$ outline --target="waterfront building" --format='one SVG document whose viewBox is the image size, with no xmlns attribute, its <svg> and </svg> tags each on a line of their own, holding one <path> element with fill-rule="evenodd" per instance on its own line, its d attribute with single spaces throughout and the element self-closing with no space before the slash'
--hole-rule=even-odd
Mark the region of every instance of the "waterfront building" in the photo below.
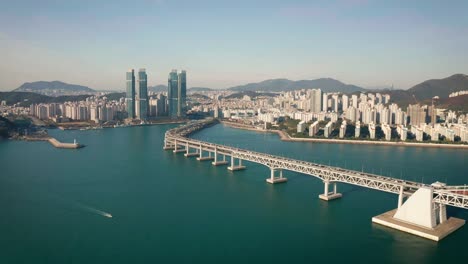
<svg viewBox="0 0 468 264">
<path fill-rule="evenodd" d="M 305 121 L 300 121 L 297 126 L 297 133 L 303 133 L 305 131 L 306 125 Z"/>
<path fill-rule="evenodd" d="M 375 139 L 376 133 L 376 127 L 374 123 L 372 122 L 370 123 L 369 123 L 368 127 L 370 138 L 371 139 Z"/>
<path fill-rule="evenodd" d="M 311 137 L 315 135 L 318 132 L 319 128 L 318 121 L 316 121 L 310 125 L 309 130 L 309 136 L 311 136 Z"/>
<path fill-rule="evenodd" d="M 390 141 L 391 139 L 391 127 L 387 124 L 386 123 L 381 126 L 383 127 L 381 127 L 383 132 L 385 136 L 385 140 Z"/>
<path fill-rule="evenodd" d="M 360 136 L 361 127 L 360 124 L 361 124 L 360 121 L 357 121 L 355 125 L 355 138 L 359 138 Z"/>
<path fill-rule="evenodd" d="M 168 100 L 169 116 L 173 118 L 177 118 L 185 116 L 186 112 L 186 71 L 182 71 L 178 74 L 177 70 L 173 70 L 169 73 L 168 82 Z"/>
<path fill-rule="evenodd" d="M 341 124 L 339 132 L 339 136 L 340 138 L 344 138 L 346 132 L 346 128 L 347 126 L 346 121 L 343 121 Z"/>
<path fill-rule="evenodd" d="M 438 133 L 437 129 L 432 129 L 430 134 L 431 140 L 432 141 L 438 141 L 439 139 L 439 131 Z"/>
<path fill-rule="evenodd" d="M 185 116 L 186 112 L 186 93 L 187 89 L 186 76 L 186 72 L 187 71 L 183 70 L 178 74 L 178 90 L 179 94 L 178 107 L 178 116 L 181 117 Z"/>
<path fill-rule="evenodd" d="M 324 137 L 328 138 L 331 135 L 333 122 L 331 121 L 329 122 L 328 122 L 324 129 Z"/>
<path fill-rule="evenodd" d="M 126 104 L 127 108 L 128 118 L 132 119 L 135 118 L 135 78 L 134 69 L 130 69 L 126 74 Z"/>
<path fill-rule="evenodd" d="M 407 128 L 402 125 L 398 125 L 397 128 L 397 132 L 400 136 L 400 138 L 403 142 L 404 141 L 407 139 L 407 130 L 408 132 Z"/>
<path fill-rule="evenodd" d="M 146 70 L 144 69 L 139 69 L 138 74 L 138 88 L 136 96 L 136 115 L 135 113 L 136 118 L 142 120 L 146 120 L 148 115 L 148 100 L 147 81 L 147 77 Z"/>
</svg>

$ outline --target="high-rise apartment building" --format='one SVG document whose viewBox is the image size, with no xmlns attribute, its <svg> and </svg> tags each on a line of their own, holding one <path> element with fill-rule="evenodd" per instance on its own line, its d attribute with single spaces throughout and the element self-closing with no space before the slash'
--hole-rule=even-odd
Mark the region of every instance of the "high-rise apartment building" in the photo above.
<svg viewBox="0 0 468 264">
<path fill-rule="evenodd" d="M 410 121 L 410 124 L 413 126 L 419 126 L 426 123 L 426 113 L 425 109 L 418 104 L 414 104 L 416 105 L 409 105 L 407 109 L 407 113 L 409 117 Z"/>
<path fill-rule="evenodd" d="M 184 70 L 177 74 L 177 70 L 173 70 L 169 73 L 168 80 L 168 100 L 169 116 L 173 118 L 183 117 L 186 112 L 186 73 Z"/>
<path fill-rule="evenodd" d="M 127 108 L 128 118 L 135 118 L 135 78 L 134 71 L 135 70 L 131 69 L 126 73 L 126 104 Z"/>
<path fill-rule="evenodd" d="M 327 112 L 328 110 L 328 95 L 327 93 L 323 93 L 322 98 L 323 96 L 322 101 L 322 110 L 323 112 Z"/>
<path fill-rule="evenodd" d="M 349 106 L 349 97 L 345 94 L 343 94 L 342 97 L 342 110 L 343 112 L 347 110 Z"/>
<path fill-rule="evenodd" d="M 186 72 L 187 71 L 183 70 L 178 74 L 178 92 L 179 96 L 178 105 L 178 117 L 180 117 L 185 116 L 186 112 L 186 92 L 187 88 L 186 81 Z"/>
<path fill-rule="evenodd" d="M 147 81 L 147 77 L 146 70 L 144 69 L 139 69 L 138 74 L 138 88 L 136 96 L 136 118 L 142 120 L 143 120 L 147 119 L 148 113 L 148 102 Z"/>
<path fill-rule="evenodd" d="M 322 100 L 322 93 L 321 89 L 312 89 L 310 95 L 310 111 L 314 113 L 318 113 L 321 112 L 322 108 L 322 104 L 321 106 Z"/>
</svg>

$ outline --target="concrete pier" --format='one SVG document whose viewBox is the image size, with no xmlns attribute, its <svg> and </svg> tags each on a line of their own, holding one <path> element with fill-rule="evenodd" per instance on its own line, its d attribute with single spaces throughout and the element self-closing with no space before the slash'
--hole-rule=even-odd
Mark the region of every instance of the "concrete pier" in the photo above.
<svg viewBox="0 0 468 264">
<path fill-rule="evenodd" d="M 217 166 L 226 165 L 230 162 L 226 161 L 214 161 L 213 160 L 212 165 Z"/>
<path fill-rule="evenodd" d="M 228 170 L 233 171 L 243 170 L 247 168 L 246 167 L 242 165 L 242 160 L 240 159 L 237 160 L 239 161 L 238 165 L 235 165 L 235 159 L 232 155 L 231 158 L 231 166 L 227 167 Z"/>
<path fill-rule="evenodd" d="M 340 198 L 342 197 L 342 194 L 340 193 L 336 193 L 336 194 L 332 192 L 329 192 L 328 195 L 322 194 L 319 195 L 319 198 L 323 200 L 328 201 Z"/>
<path fill-rule="evenodd" d="M 50 138 L 49 140 L 48 138 L 48 142 L 54 146 L 54 147 L 59 148 L 72 149 L 76 149 L 84 147 L 84 145 L 78 143 L 77 144 L 76 139 L 74 143 L 63 143 L 54 138 Z"/>
<path fill-rule="evenodd" d="M 433 228 L 428 228 L 402 221 L 394 218 L 397 209 L 392 210 L 372 218 L 372 222 L 378 224 L 398 230 L 422 237 L 428 239 L 435 241 L 439 241 L 461 227 L 465 224 L 465 220 L 457 218 L 451 217 L 443 223 L 439 224 Z"/>
<path fill-rule="evenodd" d="M 332 192 L 329 191 L 329 183 L 328 181 L 324 181 L 324 193 L 319 195 L 319 198 L 323 200 L 328 201 L 340 198 L 342 197 L 342 195 L 341 193 L 337 193 L 337 187 L 336 183 L 333 183 L 334 187 Z"/>
<path fill-rule="evenodd" d="M 195 153 L 185 153 L 184 156 L 186 157 L 190 157 L 199 156 L 199 153 L 197 152 L 193 152 Z"/>
<path fill-rule="evenodd" d="M 179 153 L 186 152 L 186 149 L 175 149 L 174 148 L 173 153 Z"/>
<path fill-rule="evenodd" d="M 247 168 L 244 166 L 230 166 L 226 168 L 229 169 L 227 170 L 234 171 L 243 170 Z"/>
<path fill-rule="evenodd" d="M 197 157 L 198 162 L 199 161 L 203 161 L 214 160 L 214 157 L 207 156 L 205 157 Z"/>
<path fill-rule="evenodd" d="M 287 182 L 287 178 L 284 178 L 283 176 L 282 169 L 275 169 L 271 168 L 271 174 L 270 178 L 267 178 L 266 181 L 267 182 L 271 184 L 273 184 Z M 275 172 L 279 171 L 279 176 L 275 176 Z"/>
</svg>

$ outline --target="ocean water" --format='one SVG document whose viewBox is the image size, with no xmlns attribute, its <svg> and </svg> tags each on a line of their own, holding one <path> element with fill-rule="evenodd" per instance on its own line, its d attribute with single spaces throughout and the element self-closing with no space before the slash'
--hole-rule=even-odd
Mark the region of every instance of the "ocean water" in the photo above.
<svg viewBox="0 0 468 264">
<path fill-rule="evenodd" d="M 176 125 L 160 125 L 84 131 L 48 131 L 58 139 L 69 143 L 75 139 L 88 146 L 79 150 L 57 149 L 45 142 L 1 141 L 0 147 L 0 263 L 292 263 L 310 263 L 314 262 L 341 263 L 429 263 L 458 262 L 468 258 L 468 252 L 464 250 L 468 237 L 468 227 L 464 227 L 438 243 L 373 224 L 370 218 L 397 207 L 396 195 L 344 184 L 337 185 L 344 198 L 329 202 L 319 200 L 318 196 L 323 190 L 323 183 L 315 177 L 291 172 L 283 172 L 288 181 L 284 184 L 272 185 L 265 183 L 270 171 L 264 166 L 245 161 L 246 171 L 230 172 L 225 166 L 215 167 L 208 162 L 201 162 L 162 149 L 165 131 Z M 281 142 L 277 135 L 239 130 L 219 125 L 195 133 L 194 138 L 295 158 L 428 183 L 442 181 L 452 185 L 468 184 L 468 152 L 464 150 L 291 142 Z M 449 208 L 448 215 L 468 219 L 468 210 Z"/>
</svg>

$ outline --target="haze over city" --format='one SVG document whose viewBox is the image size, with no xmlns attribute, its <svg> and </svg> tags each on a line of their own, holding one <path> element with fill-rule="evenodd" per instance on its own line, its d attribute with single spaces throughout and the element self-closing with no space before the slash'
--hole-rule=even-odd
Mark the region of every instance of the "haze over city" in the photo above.
<svg viewBox="0 0 468 264">
<path fill-rule="evenodd" d="M 150 75 L 148 85 L 165 84 L 170 69 L 184 69 L 190 72 L 190 86 L 222 88 L 275 78 L 286 78 L 294 80 L 328 77 L 364 87 L 394 87 L 405 89 L 428 79 L 445 77 L 457 73 L 468 73 L 468 16 L 468 1 L 452 1 L 448 4 L 442 1 L 374 1 L 370 0 L 310 1 L 154 1 L 147 0 L 134 2 L 122 1 L 10 1 L 3 3 L 0 12 L 0 48 L 4 51 L 0 65 L 1 74 L 0 91 L 12 90 L 25 82 L 59 80 L 105 90 L 124 90 L 124 72 L 129 68 L 145 67 Z"/>
</svg>

